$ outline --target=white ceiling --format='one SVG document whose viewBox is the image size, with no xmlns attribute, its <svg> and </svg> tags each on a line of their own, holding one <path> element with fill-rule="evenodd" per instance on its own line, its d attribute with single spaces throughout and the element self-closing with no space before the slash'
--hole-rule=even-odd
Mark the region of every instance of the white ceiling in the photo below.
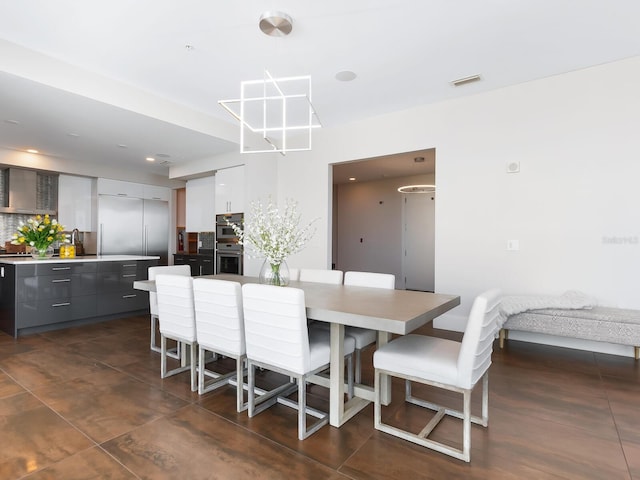
<svg viewBox="0 0 640 480">
<path fill-rule="evenodd" d="M 127 84 L 217 120 L 236 122 L 216 103 L 222 99 L 238 98 L 240 81 L 262 78 L 264 68 L 277 77 L 311 74 L 313 81 L 313 103 L 324 127 L 330 128 L 376 115 L 490 90 L 617 60 L 640 54 L 640 3 L 636 0 L 482 0 L 325 0 L 321 1 L 123 0 L 97 1 L 59 0 L 0 0 L 0 39 L 109 78 L 113 85 Z M 17 150 L 32 147 L 53 156 L 165 171 L 168 164 L 203 158 L 238 148 L 221 135 L 199 132 L 25 79 L 0 70 L 0 147 Z M 284 11 L 293 18 L 293 32 L 285 38 L 266 37 L 258 28 L 259 16 L 267 10 Z M 479 73 L 481 81 L 455 88 L 451 80 Z M 346 69 L 358 74 L 352 82 L 336 81 L 335 74 Z M 157 154 L 168 155 L 152 166 L 140 159 Z"/>
</svg>

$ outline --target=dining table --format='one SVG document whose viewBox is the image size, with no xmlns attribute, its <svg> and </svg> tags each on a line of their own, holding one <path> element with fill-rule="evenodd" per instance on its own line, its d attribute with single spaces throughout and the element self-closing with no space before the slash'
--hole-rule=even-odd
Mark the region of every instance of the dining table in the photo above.
<svg viewBox="0 0 640 480">
<path fill-rule="evenodd" d="M 329 376 L 314 375 L 309 381 L 329 388 L 329 423 L 335 427 L 339 427 L 368 405 L 374 401 L 374 387 L 363 384 L 354 385 L 353 397 L 345 401 L 344 348 L 345 325 L 377 330 L 377 347 L 381 346 L 389 342 L 393 334 L 405 335 L 424 325 L 460 304 L 460 296 L 454 295 L 408 290 L 325 284 L 312 282 L 291 281 L 287 288 L 299 288 L 304 290 L 307 319 L 330 323 L 330 361 Z M 232 281 L 242 284 L 260 282 L 257 277 L 229 274 L 218 274 L 198 277 Z M 391 400 L 391 385 L 388 377 L 383 377 L 380 385 L 382 404 L 388 404 Z M 134 281 L 134 288 L 147 291 L 155 291 L 155 282 L 150 280 Z"/>
</svg>

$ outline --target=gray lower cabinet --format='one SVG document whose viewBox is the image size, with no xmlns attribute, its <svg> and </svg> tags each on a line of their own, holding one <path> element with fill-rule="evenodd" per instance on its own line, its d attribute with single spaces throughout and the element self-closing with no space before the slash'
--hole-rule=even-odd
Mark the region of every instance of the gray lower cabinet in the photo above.
<svg viewBox="0 0 640 480">
<path fill-rule="evenodd" d="M 136 260 L 132 261 L 80 261 L 17 265 L 5 264 L 1 265 L 0 284 L 0 329 L 11 335 L 16 336 L 21 332 L 38 331 L 56 328 L 56 324 L 69 324 L 86 322 L 118 317 L 131 312 L 137 312 L 148 309 L 148 292 L 133 289 L 133 281 L 148 279 L 148 267 L 157 265 L 157 260 Z"/>
<path fill-rule="evenodd" d="M 131 261 L 129 262 L 98 262 L 98 288 L 99 294 L 97 307 L 98 315 L 107 315 L 144 309 L 148 307 L 148 293 L 132 288 L 135 280 L 146 280 L 148 276 L 148 268 L 158 263 L 151 261 Z"/>
<path fill-rule="evenodd" d="M 19 266 L 16 271 L 16 317 L 20 328 L 34 327 L 96 316 L 97 297 L 96 292 L 96 262 L 75 262 L 73 263 L 63 263 Z"/>
</svg>

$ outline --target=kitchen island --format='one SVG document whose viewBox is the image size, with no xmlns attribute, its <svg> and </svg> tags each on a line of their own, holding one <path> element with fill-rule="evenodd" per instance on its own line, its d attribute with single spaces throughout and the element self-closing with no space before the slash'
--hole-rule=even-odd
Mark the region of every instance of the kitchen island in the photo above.
<svg viewBox="0 0 640 480">
<path fill-rule="evenodd" d="M 158 265 L 159 256 L 117 255 L 104 255 L 67 258 L 34 259 L 29 256 L 0 257 L 0 330 L 15 336 L 124 317 L 132 315 L 148 313 L 148 293 L 133 289 L 133 281 L 147 279 L 148 267 Z"/>
</svg>

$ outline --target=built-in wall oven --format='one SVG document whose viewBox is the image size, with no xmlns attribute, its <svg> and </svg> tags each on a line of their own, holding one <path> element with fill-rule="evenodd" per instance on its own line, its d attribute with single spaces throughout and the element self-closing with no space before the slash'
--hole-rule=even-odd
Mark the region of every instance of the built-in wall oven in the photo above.
<svg viewBox="0 0 640 480">
<path fill-rule="evenodd" d="M 237 236 L 235 232 L 228 222 L 242 226 L 243 218 L 243 213 L 235 213 L 233 214 L 222 214 L 216 215 L 216 239 L 218 242 L 237 241 Z"/>
<path fill-rule="evenodd" d="M 221 274 L 234 274 L 243 275 L 243 259 L 244 251 L 243 246 L 239 243 L 239 239 L 232 228 L 228 223 L 229 222 L 242 226 L 243 222 L 243 213 L 216 215 L 216 273 Z"/>
<path fill-rule="evenodd" d="M 216 273 L 221 274 L 221 273 L 236 274 L 243 275 L 243 246 L 237 243 L 225 243 L 217 242 L 216 261 Z"/>
</svg>

